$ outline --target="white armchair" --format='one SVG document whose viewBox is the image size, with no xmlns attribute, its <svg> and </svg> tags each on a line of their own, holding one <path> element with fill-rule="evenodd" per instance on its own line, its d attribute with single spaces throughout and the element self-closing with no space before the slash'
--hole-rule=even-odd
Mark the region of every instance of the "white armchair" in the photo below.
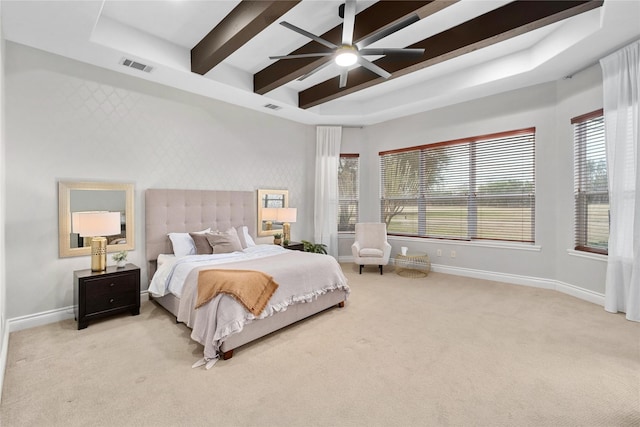
<svg viewBox="0 0 640 427">
<path fill-rule="evenodd" d="M 391 246 L 387 240 L 386 223 L 357 223 L 355 226 L 355 241 L 352 246 L 352 252 L 355 263 L 359 265 L 359 273 L 361 274 L 364 265 L 378 265 L 380 270 L 380 274 L 383 275 L 383 266 L 388 264 L 391 250 Z"/>
</svg>

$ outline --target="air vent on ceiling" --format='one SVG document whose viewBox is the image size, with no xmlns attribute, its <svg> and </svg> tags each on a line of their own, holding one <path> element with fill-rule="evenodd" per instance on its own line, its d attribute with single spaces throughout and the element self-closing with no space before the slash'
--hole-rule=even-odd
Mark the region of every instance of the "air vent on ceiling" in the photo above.
<svg viewBox="0 0 640 427">
<path fill-rule="evenodd" d="M 146 65 L 130 59 L 123 58 L 121 62 L 122 65 L 142 71 L 149 73 L 153 70 L 153 67 Z"/>
<path fill-rule="evenodd" d="M 274 110 L 278 110 L 282 109 L 282 107 L 274 104 L 269 104 L 271 103 L 264 105 L 263 107 Z"/>
</svg>

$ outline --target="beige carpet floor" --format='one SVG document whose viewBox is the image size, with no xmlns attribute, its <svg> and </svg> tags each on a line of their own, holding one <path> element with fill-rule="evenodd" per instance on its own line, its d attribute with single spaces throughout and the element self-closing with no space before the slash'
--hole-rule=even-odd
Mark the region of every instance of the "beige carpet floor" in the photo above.
<svg viewBox="0 0 640 427">
<path fill-rule="evenodd" d="M 11 333 L 0 415 L 4 426 L 640 426 L 640 325 L 604 311 L 601 307 L 552 291 L 433 273 L 423 279 L 401 278 L 388 270 L 381 277 L 373 267 L 358 275 L 355 266 L 344 264 L 353 292 L 345 308 L 330 310 L 237 350 L 232 359 L 220 362 L 208 371 L 189 367 L 201 356 L 202 347 L 189 339 L 189 330 L 152 302 L 143 303 L 140 316 L 123 315 L 94 323 L 80 332 L 72 320 Z"/>
</svg>

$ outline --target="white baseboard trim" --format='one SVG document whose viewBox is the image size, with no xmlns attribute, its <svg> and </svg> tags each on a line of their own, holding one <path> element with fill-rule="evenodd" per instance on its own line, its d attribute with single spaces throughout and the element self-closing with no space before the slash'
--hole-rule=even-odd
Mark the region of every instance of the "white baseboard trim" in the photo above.
<svg viewBox="0 0 640 427">
<path fill-rule="evenodd" d="M 45 311 L 45 312 L 36 313 L 19 317 L 8 319 L 8 326 L 9 332 L 14 332 L 44 325 L 74 318 L 74 310 L 73 306 L 69 306 L 63 308 Z"/>
<path fill-rule="evenodd" d="M 7 324 L 8 333 L 44 325 L 74 318 L 74 307 L 71 306 L 66 307 L 14 318 L 8 319 L 8 326 Z M 141 303 L 149 300 L 149 295 L 147 290 L 141 292 Z"/>
<path fill-rule="evenodd" d="M 580 287 L 563 282 L 559 281 L 554 281 L 555 285 L 555 290 L 580 299 L 587 301 L 600 306 L 604 307 L 605 303 L 605 296 L 604 294 L 585 289 Z"/>
<path fill-rule="evenodd" d="M 9 330 L 8 325 L 5 325 L 1 339 L 2 339 L 2 343 L 0 349 L 0 402 L 2 399 L 2 394 L 4 378 L 5 378 L 6 365 L 8 357 L 8 352 Z"/>
<path fill-rule="evenodd" d="M 604 306 L 604 294 L 599 293 L 570 284 L 556 280 L 507 273 L 495 272 L 436 264 L 432 264 L 431 269 L 436 272 L 487 280 L 496 281 L 512 284 L 555 290 L 562 293 L 602 306 Z M 344 263 L 354 262 L 352 256 L 339 257 L 339 262 Z M 394 259 L 390 259 L 389 264 L 394 265 Z"/>
<path fill-rule="evenodd" d="M 432 264 L 432 270 L 436 272 L 501 282 L 513 284 L 553 290 L 596 304 L 604 307 L 604 294 L 599 293 L 557 280 L 505 273 L 485 271 L 460 267 L 454 267 L 436 264 Z"/>
</svg>

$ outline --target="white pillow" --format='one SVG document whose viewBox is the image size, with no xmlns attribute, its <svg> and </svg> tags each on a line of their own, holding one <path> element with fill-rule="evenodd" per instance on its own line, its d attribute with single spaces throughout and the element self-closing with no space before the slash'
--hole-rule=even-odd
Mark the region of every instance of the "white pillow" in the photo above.
<svg viewBox="0 0 640 427">
<path fill-rule="evenodd" d="M 173 247 L 173 252 L 176 257 L 180 257 L 190 255 L 195 255 L 196 251 L 195 244 L 189 233 L 169 233 L 168 235 Z M 210 227 L 206 229 L 195 233 L 199 234 L 203 234 L 211 231 Z"/>
<path fill-rule="evenodd" d="M 160 268 L 163 264 L 167 263 L 172 262 L 175 260 L 176 256 L 172 254 L 159 254 L 157 260 L 157 267 Z"/>
<path fill-rule="evenodd" d="M 242 249 L 246 249 L 248 247 L 252 247 L 256 245 L 254 241 L 250 235 L 249 236 L 248 227 L 246 226 L 240 226 L 236 228 L 239 240 L 240 240 L 242 247 Z"/>
</svg>

